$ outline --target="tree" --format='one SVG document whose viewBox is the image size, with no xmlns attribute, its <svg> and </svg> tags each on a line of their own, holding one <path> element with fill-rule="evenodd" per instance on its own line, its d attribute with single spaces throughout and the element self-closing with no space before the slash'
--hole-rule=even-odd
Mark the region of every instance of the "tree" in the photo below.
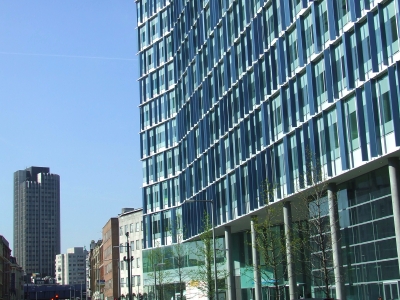
<svg viewBox="0 0 400 300">
<path fill-rule="evenodd" d="M 215 274 L 213 266 L 214 266 L 214 251 L 218 251 L 214 248 L 213 241 L 212 226 L 210 218 L 208 214 L 204 213 L 202 228 L 202 232 L 199 236 L 199 241 L 196 242 L 196 246 L 193 254 L 197 257 L 197 266 L 196 270 L 192 273 L 191 277 L 198 283 L 197 286 L 206 296 L 210 300 L 214 299 L 215 293 L 215 276 L 217 276 L 218 284 L 218 288 L 225 288 L 224 284 L 227 274 L 225 269 L 221 270 L 217 270 L 217 274 Z"/>
<path fill-rule="evenodd" d="M 187 244 L 183 242 L 184 230 L 181 224 L 182 219 L 180 215 L 176 215 L 175 232 L 173 232 L 172 227 L 168 230 L 171 235 L 175 234 L 176 238 L 176 242 L 171 246 L 170 254 L 168 260 L 168 265 L 172 264 L 171 276 L 178 278 L 178 292 L 181 300 L 183 298 L 185 287 L 185 283 L 190 280 L 190 274 L 187 270 L 188 264 L 187 265 L 188 255 L 188 249 Z"/>
<path fill-rule="evenodd" d="M 282 225 L 282 220 L 283 201 L 273 203 L 274 187 L 269 182 L 265 182 L 262 186 L 260 194 L 265 205 L 263 218 L 253 218 L 256 235 L 255 246 L 263 261 L 263 265 L 257 265 L 258 270 L 262 276 L 268 283 L 273 285 L 275 293 L 274 297 L 276 300 L 281 299 L 284 294 L 285 284 L 288 274 L 286 251 L 286 242 L 288 237 Z M 291 243 L 292 249 L 296 246 L 292 236 Z"/>
<path fill-rule="evenodd" d="M 165 260 L 164 249 L 158 245 L 150 250 L 148 256 L 148 265 L 147 267 L 150 272 L 149 273 L 153 275 L 154 281 L 154 287 L 153 296 L 154 298 L 163 299 L 163 285 L 166 284 L 169 277 L 169 272 L 165 270 L 165 264 L 166 266 Z M 156 290 L 158 285 L 158 291 Z M 158 297 L 155 295 L 158 294 Z"/>
<path fill-rule="evenodd" d="M 336 200 L 328 198 L 329 181 L 319 160 L 309 153 L 306 165 L 306 172 L 300 177 L 300 183 L 304 183 L 304 188 L 298 194 L 298 205 L 297 209 L 304 212 L 307 217 L 304 221 L 299 223 L 298 230 L 299 236 L 303 237 L 301 240 L 300 254 L 305 260 L 305 265 L 308 270 L 305 272 L 310 275 L 314 286 L 321 286 L 322 297 L 331 298 L 331 287 L 335 284 L 332 247 L 330 214 L 335 213 L 336 207 L 329 204 L 329 200 Z M 336 193 L 331 193 L 330 197 L 336 197 Z"/>
</svg>

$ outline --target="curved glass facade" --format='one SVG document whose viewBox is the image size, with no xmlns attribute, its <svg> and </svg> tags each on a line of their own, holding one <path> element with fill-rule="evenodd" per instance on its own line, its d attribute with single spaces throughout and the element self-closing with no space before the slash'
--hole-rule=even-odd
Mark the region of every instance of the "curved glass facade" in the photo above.
<svg viewBox="0 0 400 300">
<path fill-rule="evenodd" d="M 364 174 L 371 163 L 399 149 L 400 143 L 399 94 L 399 18 L 400 0 L 379 1 L 375 0 L 324 0 L 318 1 L 296 0 L 189 0 L 137 0 L 140 70 L 141 154 L 143 165 L 143 182 L 144 244 L 147 249 L 174 243 L 174 226 L 177 215 L 181 215 L 186 229 L 186 238 L 197 235 L 201 226 L 200 212 L 211 207 L 199 202 L 191 204 L 190 209 L 181 205 L 186 199 L 213 200 L 216 226 L 227 224 L 260 208 L 258 189 L 265 179 L 276 184 L 275 199 L 283 199 L 306 187 L 298 178 L 307 171 L 307 151 L 316 155 L 328 177 L 335 178 L 357 168 Z M 352 175 L 347 180 L 357 177 Z"/>
<path fill-rule="evenodd" d="M 217 225 L 222 224 L 259 208 L 257 189 L 265 178 L 279 186 L 275 196 L 279 199 L 296 192 L 299 174 L 305 172 L 307 147 L 318 156 L 328 176 L 335 176 L 396 149 L 400 142 L 398 90 L 398 1 L 311 1 L 297 0 L 281 2 L 256 0 L 183 1 L 137 0 L 138 16 L 140 72 L 141 149 L 143 165 L 143 201 L 146 226 L 146 247 L 167 244 L 165 229 L 180 209 L 179 205 L 186 199 L 214 199 Z M 190 218 L 189 235 L 197 234 L 196 212 L 185 214 Z"/>
</svg>

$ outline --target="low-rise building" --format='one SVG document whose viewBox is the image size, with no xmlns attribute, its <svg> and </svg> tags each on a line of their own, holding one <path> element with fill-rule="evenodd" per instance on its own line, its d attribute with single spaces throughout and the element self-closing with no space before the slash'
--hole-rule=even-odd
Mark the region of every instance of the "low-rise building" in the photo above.
<svg viewBox="0 0 400 300">
<path fill-rule="evenodd" d="M 88 299 L 98 300 L 103 299 L 102 294 L 103 289 L 104 285 L 104 280 L 103 282 L 104 274 L 102 265 L 103 263 L 103 244 L 101 239 L 96 242 L 92 240 L 90 245 L 89 260 L 90 265 L 89 286 L 89 291 L 87 291 L 87 295 Z"/>
<path fill-rule="evenodd" d="M 9 247 L 9 243 L 4 237 L 0 235 L 0 300 L 8 300 L 9 298 L 10 276 L 10 263 L 11 251 Z"/>
<path fill-rule="evenodd" d="M 126 296 L 129 294 L 128 285 L 128 263 L 127 259 L 129 256 L 130 260 L 129 266 L 130 268 L 130 277 L 131 291 L 135 296 L 143 293 L 143 287 L 142 256 L 143 230 L 143 209 L 123 208 L 122 213 L 118 216 L 119 224 L 119 248 L 120 252 L 119 256 L 120 266 L 120 296 Z M 129 243 L 129 255 L 127 252 L 127 243 Z"/>
<path fill-rule="evenodd" d="M 67 254 L 60 254 L 56 255 L 55 264 L 55 268 L 56 278 L 58 283 L 63 285 L 76 284 L 80 284 L 84 285 L 86 281 L 86 257 L 87 251 L 82 247 L 76 247 L 67 249 Z"/>
<path fill-rule="evenodd" d="M 23 295 L 24 273 L 21 266 L 19 266 L 15 257 L 11 256 L 9 262 L 10 260 L 10 281 L 9 290 L 10 300 L 22 300 L 24 295 Z"/>
<path fill-rule="evenodd" d="M 102 232 L 103 238 L 103 259 L 102 264 L 104 275 L 103 279 L 105 284 L 103 292 L 105 300 L 111 300 L 119 298 L 119 282 L 118 263 L 119 259 L 118 250 L 119 241 L 118 228 L 118 218 L 110 218 L 109 220 L 103 228 Z"/>
</svg>

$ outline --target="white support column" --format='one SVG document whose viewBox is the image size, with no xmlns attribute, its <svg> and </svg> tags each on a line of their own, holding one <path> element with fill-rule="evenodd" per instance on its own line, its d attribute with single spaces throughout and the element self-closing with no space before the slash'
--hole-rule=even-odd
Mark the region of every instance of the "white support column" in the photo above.
<svg viewBox="0 0 400 300">
<path fill-rule="evenodd" d="M 284 202 L 283 208 L 284 224 L 285 234 L 286 248 L 287 266 L 289 286 L 289 299 L 297 299 L 297 286 L 295 272 L 295 265 L 293 261 L 292 237 L 292 231 L 291 233 L 292 225 L 292 221 L 291 206 L 290 202 Z"/>
<path fill-rule="evenodd" d="M 327 191 L 328 197 L 329 213 L 331 236 L 332 247 L 333 263 L 335 280 L 336 294 L 336 298 L 341 300 L 345 300 L 344 281 L 341 270 L 342 267 L 341 256 L 340 231 L 338 215 L 337 201 L 335 193 L 336 189 L 336 185 L 333 183 L 329 183 Z"/>
<path fill-rule="evenodd" d="M 392 204 L 394 223 L 396 239 L 396 245 L 397 249 L 398 257 L 400 257 L 400 212 L 399 189 L 399 161 L 398 157 L 388 158 L 388 166 L 389 170 L 390 184 L 392 200 Z M 399 268 L 400 266 L 400 259 L 399 261 Z"/>
<path fill-rule="evenodd" d="M 226 266 L 228 275 L 227 280 L 227 299 L 231 300 L 235 300 L 236 298 L 235 290 L 234 273 L 232 252 L 233 248 L 232 246 L 231 227 L 229 226 L 225 226 L 225 234 Z"/>
<path fill-rule="evenodd" d="M 251 224 L 251 234 L 252 254 L 253 271 L 254 281 L 254 287 L 255 291 L 254 292 L 255 296 L 255 300 L 262 300 L 261 289 L 261 278 L 260 273 L 258 269 L 259 263 L 259 258 L 256 246 L 256 234 L 254 226 L 254 221 L 252 217 Z"/>
</svg>

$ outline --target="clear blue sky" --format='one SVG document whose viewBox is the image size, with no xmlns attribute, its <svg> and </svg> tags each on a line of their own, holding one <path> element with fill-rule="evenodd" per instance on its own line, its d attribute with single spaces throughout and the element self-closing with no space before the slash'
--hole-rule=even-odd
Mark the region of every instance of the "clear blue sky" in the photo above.
<svg viewBox="0 0 400 300">
<path fill-rule="evenodd" d="M 45 166 L 61 177 L 61 252 L 65 253 L 67 248 L 78 246 L 88 246 L 91 240 L 101 238 L 101 230 L 109 218 L 117 216 L 122 207 L 141 207 L 141 189 L 142 175 L 139 141 L 139 98 L 136 22 L 136 7 L 133 0 L 70 0 L 66 1 L 42 0 L 29 1 L 13 0 L 2 0 L 0 5 L 0 233 L 13 245 L 13 172 L 32 166 Z"/>
</svg>

